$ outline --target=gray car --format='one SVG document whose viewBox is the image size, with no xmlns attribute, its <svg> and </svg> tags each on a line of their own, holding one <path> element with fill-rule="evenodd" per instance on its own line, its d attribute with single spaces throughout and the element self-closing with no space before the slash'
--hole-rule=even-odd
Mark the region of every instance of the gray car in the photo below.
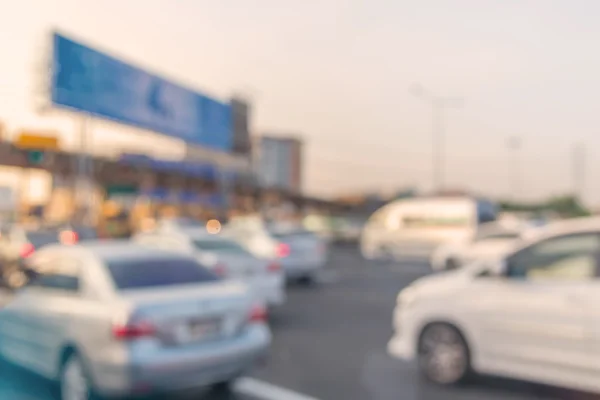
<svg viewBox="0 0 600 400">
<path fill-rule="evenodd" d="M 314 281 L 320 270 L 324 267 L 327 262 L 328 252 L 326 241 L 314 233 L 299 227 L 281 226 L 273 225 L 269 227 L 270 235 L 280 243 L 280 250 L 279 259 L 288 280 L 294 280 L 298 279 L 305 282 L 310 282 Z"/>
<path fill-rule="evenodd" d="M 280 263 L 276 260 L 267 260 L 256 257 L 227 235 L 208 234 L 205 229 L 181 229 L 177 230 L 140 234 L 133 237 L 133 241 L 146 246 L 184 253 L 197 258 L 201 263 L 221 277 L 240 280 L 248 285 L 258 302 L 265 304 L 270 308 L 279 307 L 285 300 L 284 278 Z"/>
<path fill-rule="evenodd" d="M 247 289 L 242 285 L 222 280 L 188 256 L 150 249 L 127 242 L 90 243 L 75 246 L 51 245 L 32 255 L 29 262 L 36 275 L 0 313 L 0 351 L 6 359 L 24 368 L 59 382 L 63 400 L 86 400 L 90 391 L 105 396 L 124 396 L 166 393 L 203 386 L 218 385 L 225 388 L 264 358 L 271 341 L 271 333 L 265 322 L 265 310 L 253 303 Z"/>
</svg>

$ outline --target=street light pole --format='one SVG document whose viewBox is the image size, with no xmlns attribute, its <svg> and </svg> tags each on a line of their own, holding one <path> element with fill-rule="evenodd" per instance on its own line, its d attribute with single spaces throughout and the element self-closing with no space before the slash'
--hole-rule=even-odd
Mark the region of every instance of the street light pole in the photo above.
<svg viewBox="0 0 600 400">
<path fill-rule="evenodd" d="M 581 201 L 584 192 L 585 172 L 586 168 L 585 151 L 584 145 L 580 143 L 576 143 L 573 147 L 572 152 L 572 162 L 573 184 L 573 194 Z"/>
<path fill-rule="evenodd" d="M 444 109 L 449 108 L 458 108 L 462 106 L 463 102 L 461 98 L 440 97 L 433 94 L 420 85 L 414 85 L 410 88 L 410 92 L 415 96 L 423 99 L 430 103 L 432 110 L 432 164 L 433 186 L 434 191 L 439 191 L 443 189 L 445 177 L 445 136 Z"/>
<path fill-rule="evenodd" d="M 443 115 L 443 102 L 436 99 L 432 99 L 432 128 L 433 132 L 432 141 L 433 146 L 432 151 L 433 180 L 434 190 L 442 190 L 444 186 L 445 146 L 445 137 Z"/>
</svg>

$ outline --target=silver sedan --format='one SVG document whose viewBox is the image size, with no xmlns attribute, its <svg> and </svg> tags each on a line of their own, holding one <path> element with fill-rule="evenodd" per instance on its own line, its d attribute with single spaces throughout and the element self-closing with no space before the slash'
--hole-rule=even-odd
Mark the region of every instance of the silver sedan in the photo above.
<svg viewBox="0 0 600 400">
<path fill-rule="evenodd" d="M 244 285 L 222 280 L 187 256 L 154 250 L 127 242 L 103 242 L 71 246 L 53 245 L 36 252 L 29 261 L 35 276 L 0 313 L 0 351 L 5 358 L 18 365 L 60 383 L 62 400 L 87 400 L 92 392 L 107 396 L 123 396 L 171 393 L 180 390 L 213 385 L 226 388 L 238 377 L 263 360 L 271 342 L 271 333 L 265 322 L 266 310 L 254 304 Z"/>
<path fill-rule="evenodd" d="M 279 242 L 279 260 L 285 272 L 287 279 L 291 280 L 298 279 L 307 282 L 314 281 L 320 271 L 327 264 L 328 251 L 326 242 L 321 238 L 312 232 L 299 228 L 283 226 L 272 226 L 269 231 L 272 237 Z"/>
</svg>

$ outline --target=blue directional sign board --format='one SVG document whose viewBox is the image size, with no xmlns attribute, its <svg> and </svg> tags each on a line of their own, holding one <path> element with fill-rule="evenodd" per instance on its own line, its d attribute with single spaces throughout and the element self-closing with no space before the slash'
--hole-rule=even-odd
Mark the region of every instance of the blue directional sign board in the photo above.
<svg viewBox="0 0 600 400">
<path fill-rule="evenodd" d="M 163 79 L 55 33 L 54 38 L 51 97 L 54 105 L 69 108 L 96 116 L 139 127 L 181 139 L 188 143 L 229 152 L 232 144 L 232 119 L 231 108 L 229 104 L 213 99 Z"/>
</svg>

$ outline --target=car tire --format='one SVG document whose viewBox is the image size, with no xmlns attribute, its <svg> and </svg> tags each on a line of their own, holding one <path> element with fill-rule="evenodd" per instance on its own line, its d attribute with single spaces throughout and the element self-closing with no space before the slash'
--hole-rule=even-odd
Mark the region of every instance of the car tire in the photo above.
<svg viewBox="0 0 600 400">
<path fill-rule="evenodd" d="M 466 341 L 460 331 L 455 327 L 449 324 L 443 323 L 434 323 L 425 327 L 419 338 L 418 347 L 418 363 L 421 374 L 429 381 L 433 382 L 440 385 L 452 385 L 460 383 L 466 380 L 471 371 L 470 358 L 470 352 Z"/>
<path fill-rule="evenodd" d="M 27 281 L 27 277 L 25 273 L 21 270 L 14 268 L 4 272 L 2 280 L 9 289 L 16 289 L 20 288 L 25 285 Z"/>
<path fill-rule="evenodd" d="M 224 381 L 215 383 L 216 384 L 211 385 L 211 391 L 216 394 L 223 395 L 228 394 L 232 394 L 233 392 L 234 385 L 236 381 L 236 378 L 235 378 Z"/>
<path fill-rule="evenodd" d="M 86 368 L 81 358 L 75 351 L 66 356 L 61 368 L 58 384 L 59 394 L 59 399 L 64 400 L 86 400 L 95 399 L 92 383 Z"/>
<path fill-rule="evenodd" d="M 303 276 L 298 279 L 298 283 L 301 285 L 306 286 L 311 286 L 315 284 L 316 282 L 316 277 L 312 274 L 308 274 L 304 276 Z"/>
<path fill-rule="evenodd" d="M 445 265 L 445 269 L 451 271 L 459 268 L 460 264 L 457 259 L 453 258 L 450 258 L 446 260 Z"/>
</svg>

